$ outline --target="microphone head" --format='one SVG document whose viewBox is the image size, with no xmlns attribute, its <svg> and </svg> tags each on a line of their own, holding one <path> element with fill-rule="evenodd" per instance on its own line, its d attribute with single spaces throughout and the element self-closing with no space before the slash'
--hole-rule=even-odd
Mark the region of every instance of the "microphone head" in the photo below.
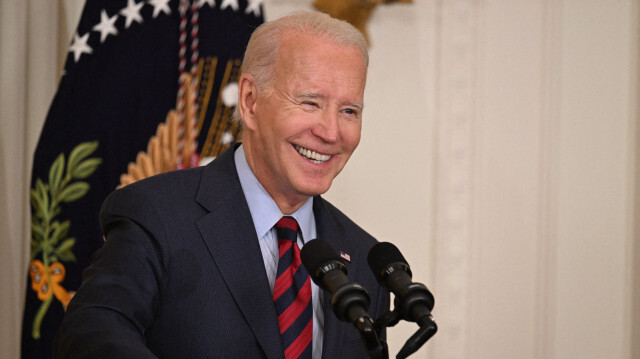
<svg viewBox="0 0 640 359">
<path fill-rule="evenodd" d="M 421 283 L 415 283 L 411 281 L 412 274 L 408 264 L 396 246 L 387 242 L 382 242 L 373 246 L 368 255 L 368 262 L 371 269 L 382 287 L 394 293 L 396 308 L 394 312 L 400 313 L 401 317 L 406 320 L 420 322 L 431 316 L 429 311 L 434 307 L 434 298 L 431 292 Z"/>
<path fill-rule="evenodd" d="M 373 246 L 369 252 L 368 257 L 368 263 L 372 271 L 378 280 L 380 282 L 384 284 L 385 280 L 393 271 L 400 270 L 406 271 L 411 278 L 412 274 L 409 265 L 399 250 L 394 244 L 387 242 L 380 242 Z"/>
<path fill-rule="evenodd" d="M 324 285 L 321 280 L 328 271 L 335 269 L 339 269 L 346 274 L 346 268 L 342 262 L 339 255 L 329 243 L 319 238 L 317 238 L 305 243 L 301 250 L 300 254 L 302 263 L 314 282 L 322 288 Z"/>
</svg>

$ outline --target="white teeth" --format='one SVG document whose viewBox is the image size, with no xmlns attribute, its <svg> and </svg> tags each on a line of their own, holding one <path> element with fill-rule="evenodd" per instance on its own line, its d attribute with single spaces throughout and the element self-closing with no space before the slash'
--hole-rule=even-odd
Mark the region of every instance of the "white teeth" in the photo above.
<svg viewBox="0 0 640 359">
<path fill-rule="evenodd" d="M 316 152 L 302 147 L 298 145 L 294 145 L 295 149 L 303 156 L 315 163 L 321 163 L 325 162 L 329 160 L 331 156 L 322 154 Z"/>
</svg>

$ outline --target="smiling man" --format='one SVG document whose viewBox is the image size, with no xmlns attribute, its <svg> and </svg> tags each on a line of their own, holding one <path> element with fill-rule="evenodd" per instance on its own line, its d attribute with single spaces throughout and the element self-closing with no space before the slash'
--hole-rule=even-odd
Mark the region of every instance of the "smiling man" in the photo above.
<svg viewBox="0 0 640 359">
<path fill-rule="evenodd" d="M 239 109 L 244 125 L 243 144 L 249 166 L 283 213 L 288 214 L 296 210 L 310 197 L 324 193 L 328 190 L 333 180 L 343 168 L 360 141 L 364 89 L 367 70 L 366 49 L 340 43 L 328 37 L 308 32 L 283 29 L 278 35 L 280 39 L 277 58 L 271 63 L 274 79 L 269 83 L 253 73 L 250 67 L 241 77 L 239 85 Z M 251 46 L 246 56 L 253 55 Z M 260 42 L 254 46 L 265 45 Z"/>
<path fill-rule="evenodd" d="M 332 310 L 329 295 L 313 284 L 300 262 L 299 247 L 319 236 L 350 260 L 345 264 L 351 281 L 362 284 L 372 298 L 368 314 L 375 319 L 389 308 L 389 294 L 379 287 L 365 260 L 376 240 L 320 196 L 327 191 L 360 142 L 364 93 L 368 60 L 366 44 L 360 33 L 350 25 L 320 13 L 303 12 L 261 25 L 252 35 L 245 54 L 239 86 L 239 99 L 235 117 L 243 126 L 244 139 L 207 166 L 160 175 L 135 183 L 113 193 L 105 202 L 99 218 L 107 243 L 94 257 L 82 285 L 71 302 L 56 343 L 56 355 L 61 358 L 84 357 L 178 358 L 364 358 L 369 356 L 357 330 L 351 323 L 339 322 Z"/>
</svg>

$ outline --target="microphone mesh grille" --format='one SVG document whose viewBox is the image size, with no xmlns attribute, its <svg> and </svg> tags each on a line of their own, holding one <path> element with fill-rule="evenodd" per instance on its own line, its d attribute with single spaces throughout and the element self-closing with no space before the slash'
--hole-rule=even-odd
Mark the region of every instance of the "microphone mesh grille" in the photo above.
<svg viewBox="0 0 640 359">
<path fill-rule="evenodd" d="M 401 262 L 408 265 L 405 259 L 399 250 L 394 244 L 387 242 L 382 242 L 373 246 L 368 255 L 368 262 L 371 269 L 378 279 L 379 278 L 387 265 L 396 262 Z"/>
<path fill-rule="evenodd" d="M 326 263 L 333 260 L 340 260 L 340 257 L 337 252 L 333 249 L 329 243 L 319 238 L 317 238 L 306 243 L 301 250 L 300 257 L 301 255 L 301 260 L 305 268 L 315 281 L 315 277 L 319 268 Z"/>
</svg>

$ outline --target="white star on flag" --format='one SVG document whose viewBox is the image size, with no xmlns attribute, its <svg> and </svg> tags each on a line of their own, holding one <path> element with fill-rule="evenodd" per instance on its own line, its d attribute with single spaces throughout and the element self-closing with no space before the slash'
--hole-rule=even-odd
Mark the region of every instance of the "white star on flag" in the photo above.
<svg viewBox="0 0 640 359">
<path fill-rule="evenodd" d="M 117 14 L 112 17 L 108 16 L 106 11 L 102 9 L 101 14 L 101 19 L 99 24 L 95 25 L 92 29 L 96 31 L 100 32 L 100 42 L 103 43 L 108 35 L 115 35 L 119 34 L 115 26 L 115 22 L 118 16 Z"/>
<path fill-rule="evenodd" d="M 207 4 L 212 8 L 216 7 L 215 6 L 215 0 L 199 0 L 198 3 L 198 7 L 201 8 L 206 4 Z"/>
<path fill-rule="evenodd" d="M 149 3 L 154 6 L 153 14 L 153 18 L 156 18 L 160 12 L 163 12 L 168 15 L 172 12 L 171 11 L 169 5 L 169 0 L 149 0 Z"/>
<path fill-rule="evenodd" d="M 131 24 L 135 21 L 139 23 L 143 22 L 142 16 L 140 14 L 140 10 L 144 4 L 143 2 L 139 3 L 135 3 L 135 0 L 128 0 L 127 7 L 121 10 L 120 13 L 126 17 L 125 28 L 129 28 Z"/>
<path fill-rule="evenodd" d="M 238 4 L 238 0 L 223 0 L 222 5 L 221 3 L 220 9 L 223 10 L 228 7 L 230 6 L 232 7 L 234 11 L 238 11 L 239 6 Z"/>
<path fill-rule="evenodd" d="M 260 7 L 263 2 L 263 0 L 249 0 L 249 2 L 245 11 L 245 14 L 249 15 L 252 11 L 256 17 L 260 16 L 261 12 Z"/>
<path fill-rule="evenodd" d="M 88 32 L 81 37 L 77 34 L 79 33 L 74 34 L 74 39 L 69 51 L 74 53 L 74 62 L 77 63 L 82 53 L 92 54 L 92 48 L 87 44 L 89 37 L 90 33 Z"/>
</svg>

